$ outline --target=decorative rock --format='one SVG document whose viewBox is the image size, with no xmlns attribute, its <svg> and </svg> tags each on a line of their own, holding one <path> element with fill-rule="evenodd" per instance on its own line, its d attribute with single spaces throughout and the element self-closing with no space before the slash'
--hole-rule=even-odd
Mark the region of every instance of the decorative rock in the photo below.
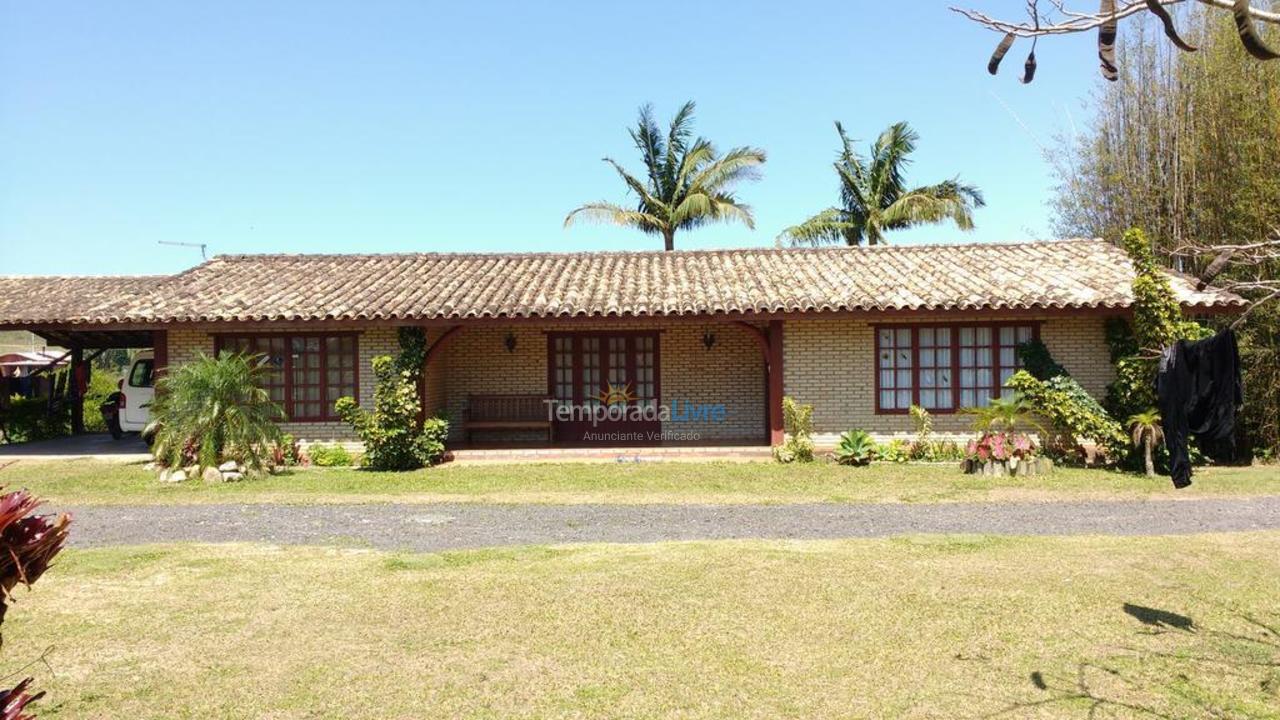
<svg viewBox="0 0 1280 720">
<path fill-rule="evenodd" d="M 206 467 L 200 475 L 205 482 L 212 483 L 222 482 L 223 478 L 223 474 L 218 468 L 212 467 Z"/>
<path fill-rule="evenodd" d="M 230 472 L 239 472 L 239 466 L 235 460 L 225 462 L 218 466 L 218 470 L 223 473 Z"/>
<path fill-rule="evenodd" d="M 143 470 L 148 472 L 155 471 L 157 467 L 154 462 L 149 462 L 143 465 Z"/>
<path fill-rule="evenodd" d="M 167 482 L 174 482 L 174 483 L 186 481 L 188 477 L 186 472 L 183 470 L 177 470 L 175 471 L 166 471 L 168 474 L 168 478 Z"/>
<path fill-rule="evenodd" d="M 223 482 L 231 482 L 243 480 L 245 476 L 241 473 L 236 471 L 230 471 L 221 473 Z"/>
</svg>

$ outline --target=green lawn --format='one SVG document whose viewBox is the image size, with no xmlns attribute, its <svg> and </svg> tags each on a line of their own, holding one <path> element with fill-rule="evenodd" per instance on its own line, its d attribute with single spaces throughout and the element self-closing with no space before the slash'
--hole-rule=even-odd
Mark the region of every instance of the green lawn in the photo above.
<svg viewBox="0 0 1280 720">
<path fill-rule="evenodd" d="M 449 466 L 409 473 L 377 473 L 347 469 L 305 469 L 255 481 L 212 485 L 201 483 L 163 484 L 140 466 L 84 461 L 65 461 L 54 463 L 20 463 L 0 470 L 0 484 L 13 487 L 25 486 L 57 504 L 83 504 L 242 502 L 423 502 L 446 501 L 576 503 L 719 502 L 926 502 L 1017 499 L 1040 500 L 1126 497 L 1193 497 L 1211 495 L 1280 494 L 1280 466 L 1205 469 L 1197 474 L 1194 486 L 1175 493 L 1168 479 L 1099 470 L 1059 469 L 1044 478 L 986 478 L 961 474 L 954 465 L 876 465 L 859 469 L 823 463 L 806 466 L 783 466 L 766 463 L 541 464 Z"/>
<path fill-rule="evenodd" d="M 831 542 L 719 542 L 531 548 L 410 555 L 351 548 L 283 548 L 259 545 L 163 546 L 71 551 L 8 613 L 3 650 L 9 669 L 32 660 L 49 647 L 48 664 L 29 668 L 50 696 L 39 704 L 41 718 L 431 718 L 568 717 L 589 718 L 959 717 L 1086 718 L 1095 701 L 1103 704 L 1097 717 L 1280 717 L 1280 532 L 1167 538 L 1047 538 L 919 537 Z"/>
</svg>

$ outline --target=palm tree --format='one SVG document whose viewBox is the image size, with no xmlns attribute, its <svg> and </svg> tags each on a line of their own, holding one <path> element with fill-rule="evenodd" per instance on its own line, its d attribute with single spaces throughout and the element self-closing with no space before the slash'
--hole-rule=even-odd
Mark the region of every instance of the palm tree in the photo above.
<svg viewBox="0 0 1280 720">
<path fill-rule="evenodd" d="M 196 360 L 173 368 L 157 382 L 155 399 L 151 406 L 152 421 L 143 435 L 154 435 L 153 452 L 158 463 L 173 468 L 195 463 L 201 471 L 232 458 L 257 471 L 267 466 L 272 450 L 281 438 L 281 431 L 275 422 L 286 418 L 283 408 L 273 400 L 263 386 L 270 369 L 261 356 L 233 353 L 213 358 L 200 354 Z"/>
<path fill-rule="evenodd" d="M 754 229 L 754 221 L 750 207 L 738 202 L 730 190 L 738 181 L 758 179 L 758 167 L 766 161 L 765 151 L 748 147 L 733 148 L 721 157 L 710 141 L 692 134 L 694 102 L 684 104 L 671 122 L 665 136 L 654 119 L 651 105 L 641 107 L 637 126 L 628 131 L 642 157 L 647 175 L 647 181 L 639 180 L 611 158 L 604 158 L 638 197 L 637 206 L 630 208 L 607 202 L 589 203 L 574 210 L 564 219 L 566 228 L 580 215 L 587 219 L 638 229 L 645 233 L 662 235 L 666 251 L 673 251 L 676 232 L 716 221 L 738 221 Z"/>
<path fill-rule="evenodd" d="M 1153 408 L 1144 412 L 1132 415 L 1127 420 L 1127 424 L 1131 429 L 1134 446 L 1143 448 L 1146 473 L 1148 477 L 1156 476 L 1153 456 L 1155 444 L 1164 440 L 1160 413 Z"/>
<path fill-rule="evenodd" d="M 906 189 L 903 175 L 919 136 L 904 122 L 896 123 L 883 132 L 872 146 L 869 163 L 858 154 L 839 121 L 835 125 L 842 143 L 842 149 L 834 166 L 841 183 L 841 206 L 827 209 L 798 225 L 787 228 L 778 236 L 778 240 L 788 239 L 794 244 L 811 244 L 844 243 L 849 246 L 882 244 L 887 231 L 953 220 L 962 231 L 974 228 L 972 211 L 986 204 L 977 187 L 961 183 L 958 177 L 938 184 Z"/>
</svg>

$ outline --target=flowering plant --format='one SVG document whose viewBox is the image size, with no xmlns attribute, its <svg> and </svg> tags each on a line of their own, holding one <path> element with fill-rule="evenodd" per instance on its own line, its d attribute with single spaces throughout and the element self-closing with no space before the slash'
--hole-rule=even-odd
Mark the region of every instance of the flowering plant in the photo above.
<svg viewBox="0 0 1280 720">
<path fill-rule="evenodd" d="M 986 462 L 991 460 L 1002 461 L 1034 457 L 1038 449 L 1031 437 L 1025 433 L 1002 431 L 987 431 L 978 438 L 970 441 L 966 448 L 966 459 Z"/>
</svg>

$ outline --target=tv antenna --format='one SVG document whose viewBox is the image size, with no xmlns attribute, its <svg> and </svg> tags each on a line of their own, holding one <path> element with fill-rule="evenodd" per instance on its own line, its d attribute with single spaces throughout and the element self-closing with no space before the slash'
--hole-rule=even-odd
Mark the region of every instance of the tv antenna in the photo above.
<svg viewBox="0 0 1280 720">
<path fill-rule="evenodd" d="M 207 244 L 203 243 L 197 243 L 173 241 L 157 241 L 160 245 L 187 247 L 199 248 L 202 256 L 202 260 L 207 260 Z"/>
</svg>

